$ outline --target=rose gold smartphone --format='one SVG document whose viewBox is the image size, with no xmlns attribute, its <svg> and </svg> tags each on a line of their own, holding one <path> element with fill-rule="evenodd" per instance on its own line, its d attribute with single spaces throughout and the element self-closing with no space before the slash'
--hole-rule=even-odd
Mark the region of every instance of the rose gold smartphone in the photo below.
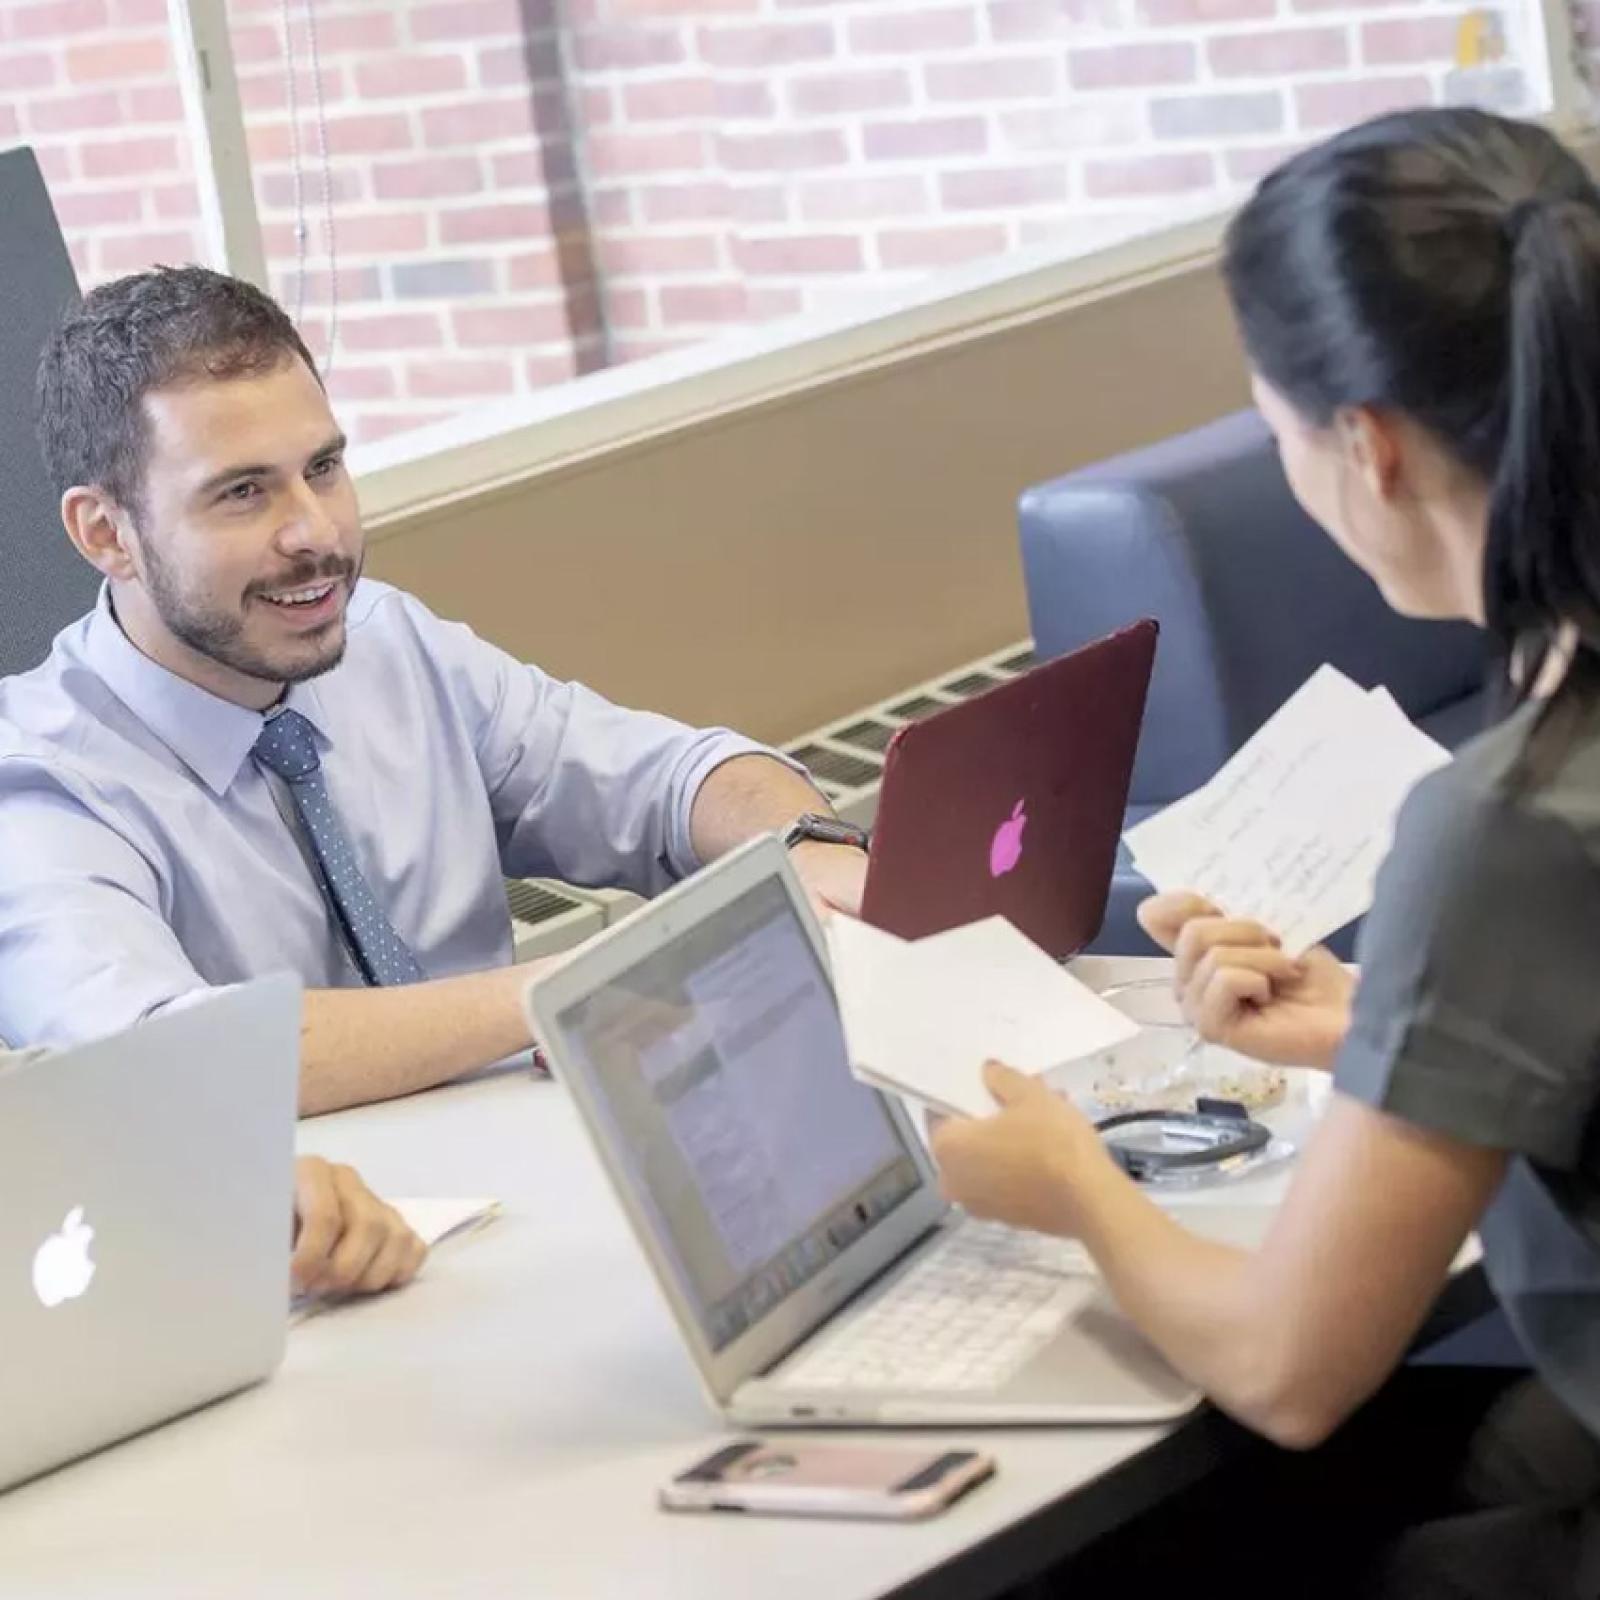
<svg viewBox="0 0 1600 1600">
<path fill-rule="evenodd" d="M 888 1446 L 751 1440 L 739 1441 L 716 1451 L 660 1489 L 660 1502 L 664 1509 L 682 1511 L 721 1511 L 826 1517 L 908 1520 L 927 1517 L 939 1511 L 994 1474 L 994 1458 L 969 1450 L 943 1452 Z"/>
</svg>

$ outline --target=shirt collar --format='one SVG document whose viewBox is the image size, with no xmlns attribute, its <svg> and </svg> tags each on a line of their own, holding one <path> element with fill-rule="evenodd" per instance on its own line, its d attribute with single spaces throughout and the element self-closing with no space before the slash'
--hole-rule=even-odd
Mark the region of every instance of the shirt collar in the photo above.
<svg viewBox="0 0 1600 1600">
<path fill-rule="evenodd" d="M 225 700 L 179 676 L 147 657 L 127 638 L 113 613 L 108 585 L 103 585 L 89 624 L 85 646 L 87 664 L 118 699 L 216 795 L 226 793 L 246 761 L 263 726 L 263 714 Z M 283 704 L 307 718 L 323 750 L 331 743 L 326 711 L 313 683 L 291 684 Z"/>
</svg>

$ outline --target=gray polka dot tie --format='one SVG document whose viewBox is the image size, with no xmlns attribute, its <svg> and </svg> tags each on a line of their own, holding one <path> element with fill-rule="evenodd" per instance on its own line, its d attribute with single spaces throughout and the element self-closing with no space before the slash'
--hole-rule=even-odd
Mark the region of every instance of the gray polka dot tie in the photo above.
<svg viewBox="0 0 1600 1600">
<path fill-rule="evenodd" d="M 409 947 L 397 935 L 356 862 L 349 840 L 330 802 L 309 722 L 294 710 L 284 710 L 268 718 L 252 750 L 256 760 L 288 783 L 301 824 L 320 869 L 322 889 L 345 931 L 361 972 L 370 985 L 392 985 L 422 981 L 426 976 Z"/>
</svg>

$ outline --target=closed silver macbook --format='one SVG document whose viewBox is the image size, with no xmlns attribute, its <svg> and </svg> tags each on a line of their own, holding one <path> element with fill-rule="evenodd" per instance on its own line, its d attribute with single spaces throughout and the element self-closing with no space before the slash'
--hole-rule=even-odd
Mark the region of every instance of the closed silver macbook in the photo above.
<svg viewBox="0 0 1600 1600">
<path fill-rule="evenodd" d="M 0 1169 L 6 1179 L 0 1211 L 0 1489 L 264 1378 L 281 1360 L 287 1326 L 301 1006 L 298 981 L 281 975 L 229 989 L 103 1041 L 24 1062 L 0 1072 Z"/>
<path fill-rule="evenodd" d="M 1076 1244 L 967 1220 L 946 1205 L 923 1144 L 900 1106 L 852 1077 L 818 927 L 781 844 L 766 838 L 729 856 L 595 941 L 528 992 L 533 1027 L 573 1097 L 715 1404 L 740 1424 L 1139 1423 L 1181 1415 L 1200 1398 L 1117 1312 L 1090 1261 Z"/>
</svg>

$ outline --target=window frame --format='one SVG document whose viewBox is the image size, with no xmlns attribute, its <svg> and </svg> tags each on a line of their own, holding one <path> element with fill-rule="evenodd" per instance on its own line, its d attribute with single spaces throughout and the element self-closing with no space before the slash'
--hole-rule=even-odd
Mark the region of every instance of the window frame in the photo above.
<svg viewBox="0 0 1600 1600">
<path fill-rule="evenodd" d="M 185 112 L 186 128 L 192 142 L 201 213 L 201 231 L 208 253 L 208 264 L 268 290 L 266 256 L 254 191 L 242 104 L 239 94 L 225 0 L 168 0 L 169 33 Z"/>
</svg>

